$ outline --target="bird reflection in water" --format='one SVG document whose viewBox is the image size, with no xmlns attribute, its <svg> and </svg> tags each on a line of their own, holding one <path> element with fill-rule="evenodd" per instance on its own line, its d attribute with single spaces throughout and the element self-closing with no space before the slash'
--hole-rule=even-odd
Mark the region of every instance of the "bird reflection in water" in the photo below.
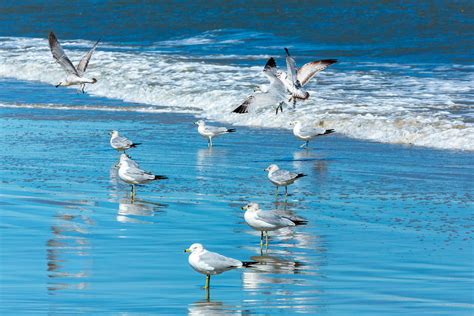
<svg viewBox="0 0 474 316">
<path fill-rule="evenodd" d="M 251 312 L 248 310 L 242 310 L 237 306 L 224 305 L 222 302 L 215 301 L 211 301 L 208 296 L 205 300 L 201 300 L 189 305 L 188 308 L 188 316 L 200 316 L 215 315 L 220 316 L 220 315 L 224 316 L 231 315 L 251 315 Z"/>
<path fill-rule="evenodd" d="M 166 205 L 154 202 L 142 200 L 135 200 L 132 202 L 127 198 L 120 200 L 118 212 L 116 219 L 118 222 L 127 223 L 150 224 L 154 222 L 145 219 L 148 217 L 153 217 L 157 212 L 161 212 Z"/>
<path fill-rule="evenodd" d="M 92 259 L 89 257 L 90 243 L 88 236 L 90 227 L 95 225 L 93 221 L 86 215 L 87 211 L 77 205 L 88 204 L 88 202 L 71 203 L 67 208 L 67 212 L 59 213 L 54 216 L 51 228 L 52 237 L 47 242 L 47 268 L 49 281 L 48 286 L 49 294 L 55 294 L 58 290 L 65 289 L 73 289 L 82 290 L 87 288 L 88 284 L 86 281 L 90 274 L 92 263 Z"/>
</svg>

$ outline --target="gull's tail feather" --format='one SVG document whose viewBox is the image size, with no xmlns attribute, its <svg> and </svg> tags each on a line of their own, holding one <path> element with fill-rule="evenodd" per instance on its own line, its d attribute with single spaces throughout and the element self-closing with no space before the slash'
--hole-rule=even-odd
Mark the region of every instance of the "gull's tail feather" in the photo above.
<svg viewBox="0 0 474 316">
<path fill-rule="evenodd" d="M 301 173 L 300 173 L 298 174 L 297 175 L 295 179 L 296 179 L 300 178 L 308 175 Z"/>
<path fill-rule="evenodd" d="M 229 133 L 236 132 L 236 129 L 227 129 L 228 134 Z"/>
<path fill-rule="evenodd" d="M 154 180 L 164 180 L 169 178 L 167 176 L 155 175 L 154 178 Z"/>
<path fill-rule="evenodd" d="M 327 135 L 335 132 L 335 130 L 333 129 L 329 129 L 325 131 L 323 135 Z"/>
<path fill-rule="evenodd" d="M 130 145 L 131 148 L 135 148 L 137 146 L 142 144 L 140 143 L 132 143 L 134 144 Z"/>
<path fill-rule="evenodd" d="M 243 261 L 242 263 L 244 268 L 245 267 L 250 267 L 256 264 L 258 264 L 258 262 L 256 261 Z"/>
</svg>

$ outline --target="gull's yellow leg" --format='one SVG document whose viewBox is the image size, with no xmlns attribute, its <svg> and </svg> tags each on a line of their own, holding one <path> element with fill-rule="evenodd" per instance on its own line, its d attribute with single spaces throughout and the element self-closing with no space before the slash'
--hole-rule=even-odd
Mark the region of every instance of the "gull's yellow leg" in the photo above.
<svg viewBox="0 0 474 316">
<path fill-rule="evenodd" d="M 268 251 L 268 231 L 265 232 L 266 240 L 266 248 Z"/>
<path fill-rule="evenodd" d="M 210 285 L 210 275 L 206 275 L 206 283 L 204 288 L 207 289 L 209 289 Z"/>
</svg>

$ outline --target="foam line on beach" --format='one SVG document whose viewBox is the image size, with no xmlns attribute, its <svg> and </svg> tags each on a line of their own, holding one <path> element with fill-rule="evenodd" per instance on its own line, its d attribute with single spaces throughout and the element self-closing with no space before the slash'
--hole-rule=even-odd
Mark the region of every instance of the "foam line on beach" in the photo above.
<svg viewBox="0 0 474 316">
<path fill-rule="evenodd" d="M 113 111 L 168 112 L 200 114 L 204 118 L 240 125 L 290 129 L 289 122 L 296 119 L 306 123 L 334 129 L 338 132 L 350 137 L 380 142 L 432 147 L 441 149 L 474 150 L 474 115 L 470 101 L 474 96 L 471 83 L 474 79 L 471 66 L 465 65 L 401 65 L 394 63 L 339 63 L 325 70 L 307 87 L 311 96 L 308 101 L 298 103 L 296 110 L 286 109 L 283 115 L 275 116 L 274 108 L 261 109 L 247 115 L 232 114 L 231 111 L 245 99 L 257 85 L 265 83 L 266 79 L 260 72 L 263 65 L 255 65 L 255 56 L 250 56 L 248 62 L 254 66 L 217 62 L 215 56 L 195 56 L 184 54 L 161 54 L 154 51 L 127 50 L 121 49 L 119 44 L 101 43 L 89 66 L 88 72 L 91 77 L 98 78 L 98 82 L 87 87 L 87 92 L 92 95 L 145 105 L 126 109 L 119 107 L 76 107 L 66 106 L 63 110 L 78 109 Z M 60 68 L 52 59 L 46 39 L 2 37 L 0 41 L 0 78 L 10 78 L 56 84 L 65 76 Z M 63 44 L 73 62 L 79 61 L 85 47 L 89 47 L 92 42 L 79 40 L 64 40 Z M 180 41 L 154 45 L 183 45 Z M 234 59 L 235 55 L 223 55 L 218 58 Z M 197 43 L 183 39 L 188 45 L 202 45 Z M 283 60 L 279 58 L 280 67 L 284 67 Z"/>
</svg>

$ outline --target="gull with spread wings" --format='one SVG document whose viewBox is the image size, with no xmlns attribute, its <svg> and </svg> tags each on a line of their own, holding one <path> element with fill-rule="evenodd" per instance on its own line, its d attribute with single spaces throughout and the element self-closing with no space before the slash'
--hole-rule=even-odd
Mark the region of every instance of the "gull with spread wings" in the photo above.
<svg viewBox="0 0 474 316">
<path fill-rule="evenodd" d="M 53 32 L 50 32 L 48 38 L 51 51 L 54 58 L 61 66 L 67 74 L 67 76 L 65 80 L 57 84 L 56 87 L 63 86 L 79 85 L 79 89 L 78 92 L 81 91 L 84 93 L 85 84 L 89 83 L 93 84 L 98 81 L 94 78 L 89 79 L 83 76 L 86 70 L 90 60 L 99 42 L 99 41 L 96 42 L 88 53 L 83 56 L 76 68 L 72 63 L 70 59 L 68 58 Z"/>
<path fill-rule="evenodd" d="M 286 56 L 287 72 L 279 71 L 276 72 L 276 76 L 282 81 L 290 95 L 289 101 L 293 101 L 293 107 L 295 107 L 297 99 L 304 100 L 309 98 L 309 93 L 302 87 L 317 74 L 338 61 L 334 59 L 329 59 L 313 61 L 305 64 L 300 68 L 297 68 L 295 61 L 289 52 L 287 48 L 285 48 Z"/>
<path fill-rule="evenodd" d="M 233 110 L 234 113 L 244 114 L 259 106 L 272 105 L 277 105 L 276 111 L 277 115 L 279 109 L 283 111 L 282 105 L 286 102 L 287 89 L 282 81 L 277 76 L 277 70 L 274 58 L 270 58 L 267 62 L 263 70 L 263 74 L 267 77 L 270 83 L 269 85 L 262 85 L 257 88 L 254 93 L 247 97 L 245 101 L 238 107 Z"/>
</svg>

